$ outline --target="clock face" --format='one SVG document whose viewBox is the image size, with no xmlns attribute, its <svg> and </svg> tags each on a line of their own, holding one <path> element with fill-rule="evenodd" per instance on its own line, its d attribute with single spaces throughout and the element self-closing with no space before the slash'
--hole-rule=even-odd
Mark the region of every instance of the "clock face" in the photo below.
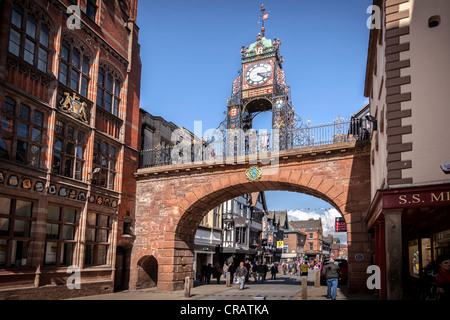
<svg viewBox="0 0 450 320">
<path fill-rule="evenodd" d="M 247 83 L 251 86 L 260 86 L 264 84 L 270 79 L 271 79 L 273 70 L 272 66 L 268 63 L 264 62 L 260 62 L 250 65 L 245 74 L 245 79 Z"/>
</svg>

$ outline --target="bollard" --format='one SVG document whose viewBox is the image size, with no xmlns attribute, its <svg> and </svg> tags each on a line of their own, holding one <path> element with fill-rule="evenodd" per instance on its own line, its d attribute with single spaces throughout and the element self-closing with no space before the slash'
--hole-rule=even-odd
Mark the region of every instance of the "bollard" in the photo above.
<svg viewBox="0 0 450 320">
<path fill-rule="evenodd" d="M 303 276 L 301 281 L 302 287 L 302 298 L 303 300 L 307 300 L 307 277 Z"/>
<path fill-rule="evenodd" d="M 314 287 L 320 287 L 320 272 L 319 270 L 315 270 L 314 273 Z"/>
<path fill-rule="evenodd" d="M 191 279 L 190 277 L 186 277 L 185 280 L 184 292 L 184 296 L 185 298 L 189 298 L 191 295 Z"/>
<path fill-rule="evenodd" d="M 226 279 L 226 287 L 231 287 L 231 276 L 230 272 L 227 272 Z"/>
</svg>

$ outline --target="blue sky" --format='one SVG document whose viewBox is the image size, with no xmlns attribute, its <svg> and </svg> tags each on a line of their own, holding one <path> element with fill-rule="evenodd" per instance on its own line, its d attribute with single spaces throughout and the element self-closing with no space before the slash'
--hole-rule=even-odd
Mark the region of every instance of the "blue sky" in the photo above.
<svg viewBox="0 0 450 320">
<path fill-rule="evenodd" d="M 241 45 L 247 46 L 255 41 L 260 28 L 260 7 L 263 2 L 269 13 L 269 20 L 265 20 L 266 38 L 283 40 L 279 51 L 285 60 L 283 68 L 286 72 L 286 80 L 291 89 L 293 104 L 298 115 L 305 121 L 310 117 L 312 125 L 331 122 L 338 116 L 349 118 L 369 101 L 363 95 L 369 34 L 366 22 L 370 15 L 365 12 L 373 0 L 327 0 L 315 1 L 293 0 L 270 0 L 266 1 L 242 0 L 220 1 L 214 0 L 172 1 L 140 0 L 137 23 L 140 30 L 139 40 L 141 47 L 142 73 L 141 92 L 141 108 L 187 129 L 194 131 L 194 121 L 203 121 L 203 131 L 216 128 L 225 118 L 226 102 L 231 93 L 231 86 L 241 66 Z M 269 209 L 290 209 L 323 207 L 328 206 L 318 199 L 304 195 L 285 192 L 268 193 Z M 262 129 L 271 127 L 270 112 L 256 117 L 256 124 Z"/>
</svg>

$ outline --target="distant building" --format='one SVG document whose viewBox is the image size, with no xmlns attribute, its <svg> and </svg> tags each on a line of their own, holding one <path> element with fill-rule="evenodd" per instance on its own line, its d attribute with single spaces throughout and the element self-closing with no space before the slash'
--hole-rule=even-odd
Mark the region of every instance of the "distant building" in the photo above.
<svg viewBox="0 0 450 320">
<path fill-rule="evenodd" d="M 304 255 L 306 259 L 311 260 L 317 259 L 318 261 L 322 261 L 323 252 L 322 254 L 323 242 L 323 230 L 321 217 L 317 220 L 310 218 L 309 220 L 301 221 L 290 221 L 289 226 L 289 230 L 295 230 L 300 231 L 306 234 L 306 241 L 304 249 Z"/>
<path fill-rule="evenodd" d="M 258 257 L 258 249 L 260 246 L 260 241 L 262 230 L 262 222 L 264 214 L 267 210 L 267 207 L 264 192 L 257 192 L 237 197 L 222 204 L 221 209 L 223 221 L 223 237 L 222 245 L 220 249 L 221 257 L 221 261 L 238 263 L 247 259 L 253 260 Z"/>
<path fill-rule="evenodd" d="M 287 210 L 283 211 L 270 211 L 265 215 L 263 219 L 263 223 L 262 242 L 264 247 L 265 261 L 269 263 L 275 261 L 279 261 L 282 257 L 283 248 L 277 245 L 284 240 L 284 234 L 285 230 L 288 230 L 288 221 Z"/>
<path fill-rule="evenodd" d="M 281 257 L 282 261 L 293 261 L 298 260 L 304 257 L 305 250 L 304 249 L 305 244 L 307 235 L 305 233 L 298 230 L 284 230 L 284 238 L 283 243 L 284 241 L 283 251 Z"/>
</svg>

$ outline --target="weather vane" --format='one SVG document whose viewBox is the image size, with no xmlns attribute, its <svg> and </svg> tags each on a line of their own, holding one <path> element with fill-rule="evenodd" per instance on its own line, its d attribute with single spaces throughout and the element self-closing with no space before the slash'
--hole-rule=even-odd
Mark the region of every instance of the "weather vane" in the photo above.
<svg viewBox="0 0 450 320">
<path fill-rule="evenodd" d="M 264 37 L 265 35 L 265 30 L 264 21 L 268 19 L 269 17 L 269 12 L 265 14 L 266 8 L 263 3 L 260 10 L 261 12 L 262 13 L 260 17 L 261 17 L 261 21 L 258 22 L 258 24 L 260 23 L 262 24 L 261 33 L 261 37 Z"/>
</svg>

